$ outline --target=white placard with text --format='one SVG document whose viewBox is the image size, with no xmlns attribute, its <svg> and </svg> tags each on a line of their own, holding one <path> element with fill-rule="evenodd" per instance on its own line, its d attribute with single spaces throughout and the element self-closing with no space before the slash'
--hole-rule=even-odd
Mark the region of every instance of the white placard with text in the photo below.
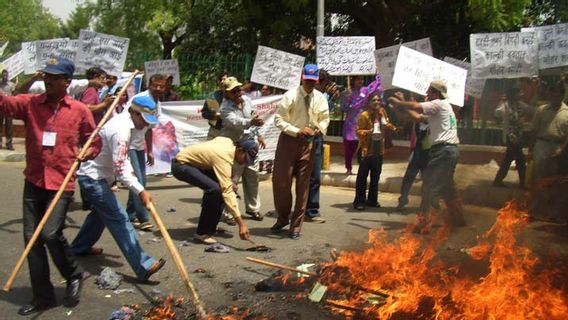
<svg viewBox="0 0 568 320">
<path fill-rule="evenodd" d="M 521 32 L 537 32 L 539 69 L 545 69 L 566 66 L 568 65 L 568 23 L 530 28 L 522 28 Z"/>
<path fill-rule="evenodd" d="M 123 70 L 127 55 L 129 43 L 129 39 L 101 33 L 85 30 L 80 30 L 79 43 L 75 60 L 76 73 L 82 73 L 91 67 L 97 67 L 101 68 L 110 75 L 120 76 Z"/>
<path fill-rule="evenodd" d="M 24 72 L 25 68 L 25 59 L 24 52 L 21 50 L 16 53 L 2 62 L 2 67 L 3 69 L 8 71 L 10 80 L 14 78 L 19 75 L 19 74 Z"/>
<path fill-rule="evenodd" d="M 465 90 L 465 94 L 472 96 L 476 98 L 481 98 L 485 84 L 486 80 L 484 79 L 475 79 L 471 78 L 470 69 L 470 63 L 466 62 L 450 57 L 444 57 L 444 61 L 464 69 L 468 71 L 468 74 L 466 80 Z"/>
<path fill-rule="evenodd" d="M 167 76 L 173 76 L 173 85 L 180 85 L 180 76 L 178 63 L 178 59 L 170 59 L 168 60 L 160 60 L 148 61 L 144 62 L 145 70 L 144 70 L 147 83 L 152 75 L 157 74 L 161 74 Z"/>
<path fill-rule="evenodd" d="M 375 63 L 373 53 L 375 50 L 375 37 L 317 37 L 317 64 L 320 69 L 324 69 L 332 75 L 371 75 L 376 73 Z"/>
<path fill-rule="evenodd" d="M 253 67 L 251 78 L 251 82 L 257 83 L 274 87 L 287 90 L 291 89 L 299 85 L 305 58 L 301 56 L 263 46 L 258 46 L 258 48 Z"/>
</svg>

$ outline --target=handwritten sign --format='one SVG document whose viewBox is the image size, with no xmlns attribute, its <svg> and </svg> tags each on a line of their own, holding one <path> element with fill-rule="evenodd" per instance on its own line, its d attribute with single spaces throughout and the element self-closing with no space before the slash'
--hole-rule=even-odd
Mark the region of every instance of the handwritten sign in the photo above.
<svg viewBox="0 0 568 320">
<path fill-rule="evenodd" d="M 445 57 L 443 61 L 459 67 L 468 71 L 468 74 L 466 79 L 465 90 L 465 94 L 472 96 L 476 98 L 481 98 L 485 84 L 486 80 L 484 79 L 472 79 L 470 72 L 470 63 L 466 62 L 450 57 Z"/>
<path fill-rule="evenodd" d="M 467 75 L 467 70 L 461 68 L 434 58 L 420 52 L 401 46 L 395 67 L 395 72 L 393 78 L 393 85 L 423 95 L 425 95 L 431 81 L 436 80 L 441 80 L 446 83 L 448 91 L 448 96 L 450 103 L 463 107 L 464 101 L 465 83 Z"/>
<path fill-rule="evenodd" d="M 36 41 L 36 64 L 38 69 L 42 69 L 46 64 L 49 59 L 61 57 L 66 58 L 72 61 L 74 60 L 76 53 L 78 41 L 76 40 L 71 40 L 67 38 L 56 39 L 44 40 Z"/>
<path fill-rule="evenodd" d="M 173 85 L 180 85 L 180 76 L 178 63 L 178 59 L 171 59 L 169 60 L 161 60 L 147 61 L 144 63 L 145 67 L 145 75 L 148 83 L 151 76 L 155 74 L 162 74 L 168 76 L 170 75 L 173 76 Z"/>
<path fill-rule="evenodd" d="M 517 78 L 522 77 L 529 77 L 538 73 L 538 49 L 536 36 L 536 32 L 513 32 L 507 33 L 470 34 L 470 44 L 472 67 L 471 73 L 473 78 L 484 79 Z"/>
<path fill-rule="evenodd" d="M 568 65 L 568 23 L 560 24 L 531 28 L 522 28 L 521 32 L 537 32 L 538 50 L 538 59 L 539 69 L 545 69 L 564 66 Z"/>
<path fill-rule="evenodd" d="M 23 42 L 21 45 L 22 50 L 24 57 L 24 67 L 25 65 L 24 73 L 27 74 L 34 74 L 39 69 L 37 65 L 37 58 L 36 41 L 31 41 L 33 42 Z"/>
<path fill-rule="evenodd" d="M 75 65 L 78 72 L 83 72 L 92 67 L 100 67 L 110 75 L 120 76 L 123 70 L 127 54 L 129 43 L 129 39 L 101 33 L 94 32 L 86 30 L 80 30 L 79 43 L 75 60 Z"/>
<path fill-rule="evenodd" d="M 21 49 L 20 51 L 16 53 L 10 57 L 6 59 L 1 63 L 3 69 L 8 71 L 10 80 L 14 78 L 25 70 L 25 57 L 24 53 Z"/>
<path fill-rule="evenodd" d="M 406 47 L 423 53 L 432 56 L 432 50 L 431 43 L 429 38 L 425 38 L 401 44 L 378 49 L 374 53 L 377 71 L 381 74 L 381 83 L 384 89 L 392 89 L 392 81 L 395 69 L 395 66 L 400 47 L 404 45 Z"/>
<path fill-rule="evenodd" d="M 375 74 L 376 70 L 373 54 L 375 47 L 375 37 L 317 37 L 317 63 L 320 69 L 325 69 L 332 75 L 364 75 Z"/>
<path fill-rule="evenodd" d="M 258 48 L 251 76 L 251 82 L 257 83 L 283 89 L 288 90 L 293 88 L 299 85 L 305 58 L 301 56 L 263 46 L 258 46 Z"/>
</svg>

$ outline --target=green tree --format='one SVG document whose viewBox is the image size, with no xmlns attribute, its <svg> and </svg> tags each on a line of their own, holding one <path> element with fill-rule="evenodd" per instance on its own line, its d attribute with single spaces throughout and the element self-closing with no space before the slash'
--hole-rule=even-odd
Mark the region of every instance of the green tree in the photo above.
<svg viewBox="0 0 568 320">
<path fill-rule="evenodd" d="M 61 28 L 64 36 L 73 39 L 78 39 L 79 35 L 81 29 L 89 29 L 92 21 L 92 16 L 96 6 L 92 3 L 88 2 L 79 4 L 71 14 L 68 20 L 62 24 Z"/>
</svg>

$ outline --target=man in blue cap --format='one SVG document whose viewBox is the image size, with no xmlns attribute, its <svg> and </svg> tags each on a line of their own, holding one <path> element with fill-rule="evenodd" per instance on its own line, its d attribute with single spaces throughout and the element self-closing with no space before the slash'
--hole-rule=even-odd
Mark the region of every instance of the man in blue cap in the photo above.
<svg viewBox="0 0 568 320">
<path fill-rule="evenodd" d="M 275 124 L 282 132 L 279 137 L 275 155 L 274 169 L 272 178 L 275 209 L 278 215 L 277 222 L 270 228 L 274 232 L 279 232 L 290 223 L 289 236 L 293 239 L 299 239 L 301 227 L 305 214 L 308 197 L 311 172 L 313 168 L 314 154 L 314 137 L 325 133 L 329 124 L 329 113 L 328 104 L 322 93 L 314 88 L 319 80 L 319 71 L 316 64 L 308 64 L 304 67 L 301 85 L 286 92 L 277 107 L 277 112 L 274 120 Z M 292 201 L 291 186 L 293 177 L 296 181 L 296 195 L 294 211 L 290 220 L 290 214 L 292 207 Z"/>
<path fill-rule="evenodd" d="M 23 120 L 26 124 L 26 167 L 24 171 L 25 181 L 23 200 L 23 226 L 25 243 L 28 243 L 51 201 L 53 200 L 75 160 L 78 153 L 78 145 L 85 143 L 95 129 L 95 125 L 92 114 L 84 104 L 71 98 L 66 92 L 74 72 L 74 64 L 69 60 L 64 58 L 48 59 L 46 67 L 42 71 L 46 91 L 42 94 L 26 94 L 10 97 L 0 93 L 0 113 L 5 116 Z M 32 302 L 20 308 L 18 314 L 27 315 L 56 306 L 56 299 L 53 286 L 50 280 L 49 264 L 45 248 L 49 250 L 54 263 L 67 282 L 67 287 L 65 295 L 66 305 L 72 306 L 78 304 L 83 274 L 73 256 L 66 239 L 62 232 L 66 215 L 75 187 L 72 177 L 38 238 L 27 257 L 33 294 Z M 94 158 L 100 150 L 100 139 L 95 138 L 86 158 Z"/>
<path fill-rule="evenodd" d="M 163 259 L 156 260 L 148 255 L 140 246 L 135 230 L 129 220 L 128 215 L 112 191 L 111 187 L 116 178 L 138 196 L 144 205 L 148 206 L 152 199 L 134 174 L 127 153 L 131 138 L 132 129 L 140 130 L 149 125 L 157 123 L 157 106 L 153 99 L 147 96 L 138 96 L 133 99 L 128 113 L 122 113 L 112 118 L 104 125 L 99 134 L 103 142 L 103 146 L 99 155 L 93 160 L 82 163 L 77 173 L 80 186 L 83 193 L 92 206 L 92 210 L 86 218 L 78 234 L 72 243 L 72 251 L 79 255 L 92 254 L 93 245 L 98 241 L 105 227 L 107 227 L 139 280 L 146 281 L 152 275 L 162 268 L 165 263 Z"/>
<path fill-rule="evenodd" d="M 201 205 L 202 207 L 194 240 L 204 244 L 213 244 L 217 242 L 212 236 L 216 231 L 224 206 L 234 218 L 239 227 L 239 234 L 242 240 L 249 239 L 249 231 L 242 218 L 239 209 L 235 192 L 233 188 L 232 173 L 232 167 L 235 162 L 241 165 L 253 165 L 258 151 L 258 144 L 253 140 L 245 140 L 236 144 L 229 138 L 220 136 L 211 140 L 187 147 L 179 152 L 172 162 L 172 173 L 176 179 L 183 181 L 202 189 L 204 193 Z"/>
</svg>

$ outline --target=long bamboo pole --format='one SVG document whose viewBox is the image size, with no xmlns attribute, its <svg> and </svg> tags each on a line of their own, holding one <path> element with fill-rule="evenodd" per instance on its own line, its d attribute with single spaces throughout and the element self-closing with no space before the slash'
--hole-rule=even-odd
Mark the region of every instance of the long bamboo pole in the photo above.
<svg viewBox="0 0 568 320">
<path fill-rule="evenodd" d="M 250 257 L 246 257 L 246 260 L 256 263 L 275 268 L 291 271 L 300 273 L 311 276 L 318 276 L 317 274 L 312 272 L 306 271 L 292 267 L 284 265 L 278 264 L 263 260 Z"/>
<path fill-rule="evenodd" d="M 22 254 L 16 264 L 9 278 L 3 287 L 3 290 L 7 292 L 10 291 L 12 285 L 27 256 L 31 250 L 46 223 L 63 193 L 69 182 L 75 173 L 80 163 L 79 159 L 83 159 L 101 128 L 104 124 L 111 116 L 118 103 L 119 99 L 116 98 L 106 112 L 102 119 L 80 151 L 77 157 L 68 172 L 61 185 L 31 237 Z M 135 70 L 132 74 L 118 94 L 118 97 L 122 96 L 139 71 Z"/>
<path fill-rule="evenodd" d="M 196 306 L 198 313 L 200 319 L 207 319 L 207 314 L 199 297 L 197 293 L 195 288 L 190 280 L 184 264 L 175 245 L 174 244 L 166 228 L 156 210 L 152 202 L 147 206 L 160 231 L 165 241 L 168 250 L 175 263 L 177 268 L 192 299 L 195 306 Z"/>
</svg>

